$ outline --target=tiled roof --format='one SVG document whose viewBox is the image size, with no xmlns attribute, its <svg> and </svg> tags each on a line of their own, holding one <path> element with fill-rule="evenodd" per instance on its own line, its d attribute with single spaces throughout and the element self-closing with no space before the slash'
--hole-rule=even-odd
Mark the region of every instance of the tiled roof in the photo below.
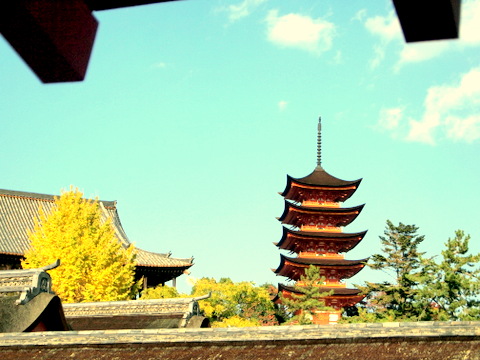
<svg viewBox="0 0 480 360">
<path fill-rule="evenodd" d="M 152 252 L 147 251 L 137 248 L 137 253 L 136 260 L 139 266 L 152 267 L 158 266 L 163 267 L 185 267 L 187 268 L 191 266 L 193 261 L 193 258 L 180 259 L 176 258 L 171 258 L 170 253 L 164 254 L 160 254 Z"/>
<path fill-rule="evenodd" d="M 30 331 L 38 321 L 42 321 L 45 325 L 47 330 L 52 331 L 66 331 L 68 328 L 62 308 L 61 300 L 56 295 L 44 292 L 36 296 L 30 301 L 25 304 L 18 304 L 14 301 L 18 298 L 14 296 L 6 296 L 0 297 L 0 333 L 17 332 Z"/>
<path fill-rule="evenodd" d="M 209 297 L 209 295 L 198 297 L 123 301 L 64 304 L 63 309 L 68 322 L 74 330 L 96 330 L 119 329 L 150 329 L 157 328 L 204 327 L 208 325 L 208 319 L 199 316 L 199 308 L 198 301 Z"/>
<path fill-rule="evenodd" d="M 362 179 L 352 180 L 354 181 L 348 181 L 337 178 L 333 176 L 328 173 L 321 167 L 317 166 L 312 173 L 302 178 L 297 178 L 289 177 L 289 179 L 299 183 L 311 185 L 339 187 L 344 186 L 358 186 Z"/>
<path fill-rule="evenodd" d="M 51 212 L 54 205 L 55 196 L 28 192 L 6 190 L 0 189 L 0 254 L 19 255 L 23 255 L 29 247 L 30 243 L 28 237 L 28 232 L 34 229 L 35 219 L 39 217 L 39 208 L 42 207 L 47 214 Z M 139 266 L 154 267 L 174 267 L 189 268 L 193 263 L 193 259 L 181 259 L 171 258 L 169 254 L 154 253 L 137 248 L 137 263 Z M 131 244 L 122 226 L 116 207 L 116 201 L 107 201 L 99 200 L 102 213 L 105 218 L 110 217 L 113 223 L 116 237 L 125 247 Z"/>
</svg>

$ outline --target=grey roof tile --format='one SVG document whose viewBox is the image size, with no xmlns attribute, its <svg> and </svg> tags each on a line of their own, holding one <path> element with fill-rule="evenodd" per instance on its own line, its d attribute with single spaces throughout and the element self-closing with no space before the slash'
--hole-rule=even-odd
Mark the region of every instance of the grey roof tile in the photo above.
<svg viewBox="0 0 480 360">
<path fill-rule="evenodd" d="M 0 254 L 17 255 L 23 255 L 30 245 L 28 236 L 28 232 L 34 230 L 35 219 L 39 217 L 39 210 L 41 206 L 47 214 L 53 210 L 55 196 L 51 195 L 0 189 Z M 181 259 L 173 258 L 168 254 L 154 253 L 137 248 L 137 264 L 141 266 L 150 267 L 175 267 L 188 268 L 193 265 L 193 258 Z M 110 217 L 113 223 L 116 237 L 125 247 L 131 244 L 122 226 L 116 207 L 116 201 L 106 201 L 100 200 L 101 210 L 105 218 Z"/>
</svg>

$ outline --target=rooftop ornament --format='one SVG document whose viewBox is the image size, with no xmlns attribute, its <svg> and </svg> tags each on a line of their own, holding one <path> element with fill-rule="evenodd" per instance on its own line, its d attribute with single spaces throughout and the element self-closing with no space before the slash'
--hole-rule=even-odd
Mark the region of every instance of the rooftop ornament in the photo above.
<svg viewBox="0 0 480 360">
<path fill-rule="evenodd" d="M 60 260 L 56 260 L 56 262 L 45 267 L 33 269 L 8 270 L 0 271 L 0 296 L 5 296 L 12 295 L 12 293 L 20 293 L 20 297 L 16 302 L 17 305 L 24 305 L 41 293 L 47 293 L 54 294 L 51 288 L 52 284 L 52 280 L 47 271 L 57 268 L 60 264 Z"/>
</svg>

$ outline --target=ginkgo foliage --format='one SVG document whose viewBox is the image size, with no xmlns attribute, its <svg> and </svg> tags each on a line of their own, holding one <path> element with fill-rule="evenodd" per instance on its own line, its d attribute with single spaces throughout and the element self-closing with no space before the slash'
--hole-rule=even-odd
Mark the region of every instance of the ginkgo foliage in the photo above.
<svg viewBox="0 0 480 360">
<path fill-rule="evenodd" d="M 218 281 L 212 278 L 202 278 L 197 281 L 192 290 L 192 296 L 200 296 L 206 294 L 210 294 L 209 298 L 200 301 L 200 307 L 203 312 L 210 320 L 213 327 L 226 327 L 230 326 L 239 327 L 249 326 L 272 325 L 277 324 L 274 313 L 274 305 L 266 288 L 256 286 L 251 282 L 245 282 L 234 283 L 230 278 L 223 278 Z"/>
<path fill-rule="evenodd" d="M 124 249 L 115 236 L 111 218 L 103 215 L 98 200 L 87 200 L 79 190 L 71 188 L 55 198 L 55 204 L 50 211 L 41 207 L 39 212 L 40 216 L 36 219 L 34 229 L 28 234 L 32 245 L 25 255 L 25 259 L 22 263 L 22 268 L 37 268 L 54 263 L 56 259 L 61 259 L 61 265 L 57 268 L 49 271 L 53 282 L 53 289 L 63 302 L 115 301 L 130 299 L 135 289 L 134 275 L 135 265 L 135 258 L 133 245 Z"/>
</svg>

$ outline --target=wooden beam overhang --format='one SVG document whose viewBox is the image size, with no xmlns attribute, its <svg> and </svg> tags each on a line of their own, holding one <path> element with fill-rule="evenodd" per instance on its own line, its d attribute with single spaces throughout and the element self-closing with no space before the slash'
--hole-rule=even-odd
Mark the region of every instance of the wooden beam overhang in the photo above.
<svg viewBox="0 0 480 360">
<path fill-rule="evenodd" d="M 8 0 L 0 2 L 0 32 L 43 83 L 67 82 L 80 81 L 84 79 L 93 45 L 98 23 L 83 0 L 56 1 L 52 0 Z"/>
<path fill-rule="evenodd" d="M 180 268 L 168 267 L 153 267 L 139 266 L 137 265 L 135 269 L 135 280 L 137 281 L 143 278 L 147 280 L 148 287 L 152 287 L 156 286 L 160 284 L 164 284 L 167 282 L 175 279 L 179 276 L 185 273 L 185 272 L 189 267 Z"/>
<path fill-rule="evenodd" d="M 91 12 L 95 10 L 105 10 L 178 0 L 14 0 L 2 0 L 0 4 L 0 32 L 43 83 L 82 81 L 85 76 L 93 45 L 98 24 Z M 393 0 L 406 42 L 459 38 L 459 31 L 461 0 Z"/>
<path fill-rule="evenodd" d="M 459 31 L 461 0 L 393 0 L 397 15 L 399 19 L 406 42 L 414 42 L 432 40 L 451 39 L 458 38 Z"/>
<path fill-rule="evenodd" d="M 165 2 L 176 1 L 178 0 L 84 0 L 91 10 L 108 10 L 120 8 L 138 6 Z"/>
<path fill-rule="evenodd" d="M 159 0 L 155 1 L 141 0 L 4 0 L 0 2 L 0 32 L 14 49 L 43 83 L 71 82 L 82 81 L 85 77 L 97 30 L 98 22 L 92 14 L 92 10 L 103 10 L 177 0 Z"/>
</svg>

